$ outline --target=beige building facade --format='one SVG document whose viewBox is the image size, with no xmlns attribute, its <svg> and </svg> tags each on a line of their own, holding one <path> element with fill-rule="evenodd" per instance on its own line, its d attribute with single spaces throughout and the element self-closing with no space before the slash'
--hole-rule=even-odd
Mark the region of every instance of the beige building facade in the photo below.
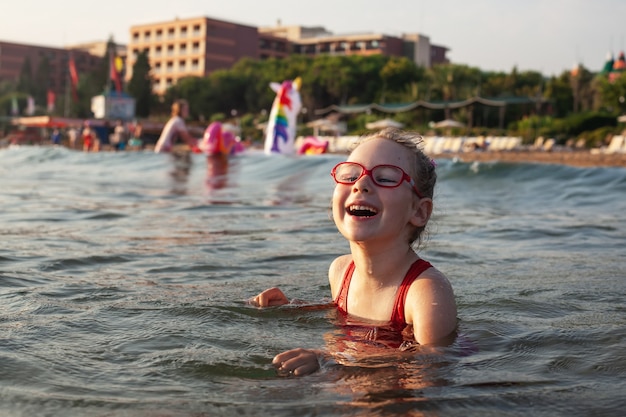
<svg viewBox="0 0 626 417">
<path fill-rule="evenodd" d="M 240 59 L 246 57 L 254 59 L 285 58 L 291 54 L 318 55 L 322 54 L 406 56 L 418 65 L 427 67 L 447 61 L 445 54 L 448 48 L 431 45 L 429 38 L 418 34 L 404 35 L 400 37 L 374 33 L 362 34 L 334 35 L 323 27 L 285 26 L 266 27 L 260 28 L 204 17 L 197 17 L 134 26 L 130 27 L 130 42 L 127 47 L 126 80 L 132 78 L 132 68 L 139 53 L 146 50 L 152 71 L 153 91 L 158 94 L 162 94 L 182 78 L 188 76 L 206 76 L 216 70 L 230 68 Z"/>
<path fill-rule="evenodd" d="M 140 51 L 147 51 L 150 65 L 152 69 L 153 90 L 160 95 L 184 76 L 205 76 L 218 69 L 227 69 L 243 57 L 257 58 L 259 46 L 258 28 L 204 17 L 186 19 L 177 19 L 165 22 L 131 26 L 130 31 L 130 42 L 127 48 L 127 80 L 132 76 L 132 68 Z"/>
</svg>

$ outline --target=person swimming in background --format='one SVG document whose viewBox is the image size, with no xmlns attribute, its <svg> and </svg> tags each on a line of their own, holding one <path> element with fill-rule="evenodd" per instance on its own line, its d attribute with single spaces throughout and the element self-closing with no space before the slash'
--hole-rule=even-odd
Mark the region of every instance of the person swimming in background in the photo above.
<svg viewBox="0 0 626 417">
<path fill-rule="evenodd" d="M 183 139 L 191 149 L 197 149 L 197 140 L 190 135 L 186 127 L 184 119 L 189 116 L 189 107 L 186 100 L 177 100 L 172 104 L 171 113 L 171 117 L 164 127 L 154 149 L 155 153 L 171 152 L 177 136 Z"/>
<path fill-rule="evenodd" d="M 433 194 L 437 176 L 434 162 L 422 152 L 420 135 L 389 128 L 361 139 L 346 161 L 336 165 L 330 172 L 336 184 L 332 200 L 333 219 L 340 233 L 349 241 L 351 253 L 337 257 L 329 267 L 329 281 L 333 302 L 345 324 L 361 323 L 363 338 L 371 342 L 379 341 L 384 345 L 405 350 L 412 345 L 439 345 L 449 343 L 455 336 L 457 324 L 457 311 L 453 290 L 447 278 L 415 252 L 412 245 L 421 243 L 423 233 L 433 211 Z M 274 357 L 273 364 L 281 375 L 305 375 L 319 370 L 321 359 L 327 355 L 323 351 L 298 348 L 281 353 Z M 269 288 L 250 300 L 251 304 L 261 307 L 278 306 L 290 303 L 284 293 L 278 288 Z"/>
</svg>

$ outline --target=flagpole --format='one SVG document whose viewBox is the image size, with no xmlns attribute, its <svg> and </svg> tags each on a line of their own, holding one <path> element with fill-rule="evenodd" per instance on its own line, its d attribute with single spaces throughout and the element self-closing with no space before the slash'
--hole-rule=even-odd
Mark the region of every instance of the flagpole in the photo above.
<svg viewBox="0 0 626 417">
<path fill-rule="evenodd" d="M 113 57 L 111 49 L 112 45 L 112 41 L 107 43 L 108 65 L 108 70 L 107 85 L 105 91 L 105 96 L 109 97 L 111 92 L 112 76 L 112 66 L 114 65 L 113 61 Z"/>
<path fill-rule="evenodd" d="M 64 117 L 69 117 L 70 92 L 70 87 L 71 79 L 69 71 L 67 71 L 66 79 L 64 107 Z"/>
</svg>

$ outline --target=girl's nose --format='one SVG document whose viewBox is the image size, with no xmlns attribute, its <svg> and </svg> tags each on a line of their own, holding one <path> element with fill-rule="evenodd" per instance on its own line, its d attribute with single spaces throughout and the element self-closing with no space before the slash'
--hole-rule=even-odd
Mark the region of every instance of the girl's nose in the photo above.
<svg viewBox="0 0 626 417">
<path fill-rule="evenodd" d="M 359 191 L 361 192 L 368 193 L 372 186 L 371 182 L 371 178 L 367 175 L 363 175 L 362 177 L 357 180 L 353 186 L 353 191 L 355 192 Z"/>
</svg>

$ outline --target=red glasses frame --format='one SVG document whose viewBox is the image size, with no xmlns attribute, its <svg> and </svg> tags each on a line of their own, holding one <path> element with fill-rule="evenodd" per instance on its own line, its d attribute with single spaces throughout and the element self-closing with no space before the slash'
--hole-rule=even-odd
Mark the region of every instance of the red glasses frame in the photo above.
<svg viewBox="0 0 626 417">
<path fill-rule="evenodd" d="M 415 181 L 400 167 L 393 165 L 385 164 L 374 166 L 371 170 L 359 163 L 353 162 L 341 162 L 331 169 L 331 175 L 336 183 L 340 184 L 349 185 L 354 184 L 364 176 L 368 175 L 376 185 L 385 188 L 396 188 L 400 186 L 403 181 L 405 181 L 411 186 L 413 190 L 419 198 L 425 198 L 415 185 Z M 397 169 L 402 172 L 402 177 L 401 181 L 394 185 L 390 185 L 378 182 L 372 174 L 375 169 L 380 167 L 389 167 Z M 343 165 L 355 165 L 361 167 L 361 173 L 356 179 L 349 181 L 345 181 L 337 179 L 336 174 L 338 168 Z"/>
</svg>

